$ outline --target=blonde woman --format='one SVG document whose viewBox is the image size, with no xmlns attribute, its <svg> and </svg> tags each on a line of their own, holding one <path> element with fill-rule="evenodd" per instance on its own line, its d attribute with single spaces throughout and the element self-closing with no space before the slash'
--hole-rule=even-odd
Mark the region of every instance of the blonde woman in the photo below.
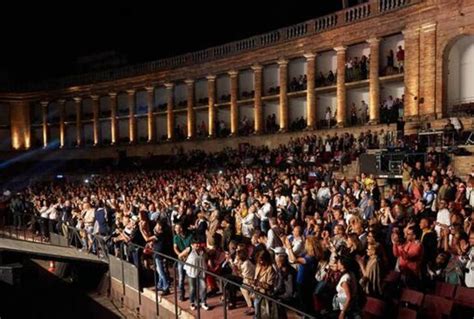
<svg viewBox="0 0 474 319">
<path fill-rule="evenodd" d="M 309 236 L 305 241 L 304 249 L 305 253 L 297 257 L 294 253 L 288 238 L 285 238 L 284 244 L 289 256 L 289 260 L 290 262 L 298 265 L 296 280 L 297 297 L 301 304 L 300 305 L 302 310 L 307 313 L 313 312 L 312 305 L 312 292 L 314 288 L 315 273 L 317 268 L 318 261 L 322 258 L 323 252 L 322 246 L 319 240 L 312 236 Z"/>
</svg>

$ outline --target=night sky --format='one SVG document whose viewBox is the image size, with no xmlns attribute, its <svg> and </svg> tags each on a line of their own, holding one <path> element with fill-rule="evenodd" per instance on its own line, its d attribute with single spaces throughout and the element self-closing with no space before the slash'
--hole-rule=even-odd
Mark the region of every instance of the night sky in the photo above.
<svg viewBox="0 0 474 319">
<path fill-rule="evenodd" d="M 67 1 L 53 5 L 41 5 L 36 2 L 27 2 L 1 9 L 0 24 L 2 47 L 0 51 L 0 80 L 21 81 L 35 81 L 70 74 L 76 72 L 75 62 L 77 57 L 110 50 L 114 50 L 127 55 L 129 64 L 157 59 L 197 50 L 254 35 L 317 17 L 341 9 L 341 1 L 335 0 L 314 1 L 318 5 L 311 8 L 304 2 L 286 1 L 269 1 L 264 5 L 257 5 L 260 1 L 227 1 L 218 4 L 213 2 L 166 1 L 166 7 L 159 1 L 133 1 L 133 4 L 121 4 L 116 2 L 96 1 L 96 3 Z"/>
</svg>

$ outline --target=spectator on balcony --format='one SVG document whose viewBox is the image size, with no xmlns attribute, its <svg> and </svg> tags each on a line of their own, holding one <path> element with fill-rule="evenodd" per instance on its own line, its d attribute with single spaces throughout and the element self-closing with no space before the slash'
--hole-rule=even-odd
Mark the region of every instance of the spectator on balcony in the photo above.
<svg viewBox="0 0 474 319">
<path fill-rule="evenodd" d="M 398 72 L 401 73 L 404 71 L 404 64 L 405 56 L 405 52 L 401 45 L 398 48 L 398 50 L 396 56 L 398 67 Z"/>
<path fill-rule="evenodd" d="M 335 84 L 336 78 L 333 72 L 331 71 L 333 70 L 330 70 L 328 75 L 327 80 L 328 84 L 332 85 Z"/>
<path fill-rule="evenodd" d="M 354 66 L 355 68 L 354 58 L 349 58 L 346 63 L 345 69 L 346 71 L 346 79 L 349 83 L 354 77 Z"/>
<path fill-rule="evenodd" d="M 207 128 L 205 122 L 203 121 L 205 120 L 201 121 L 201 123 L 197 128 L 197 133 L 199 137 L 204 137 L 206 136 L 208 132 L 207 133 Z"/>
<path fill-rule="evenodd" d="M 292 92 L 297 91 L 299 86 L 298 81 L 296 78 L 297 77 L 293 77 L 290 83 L 290 91 Z"/>
<path fill-rule="evenodd" d="M 352 103 L 350 111 L 350 117 L 351 125 L 353 126 L 357 125 L 358 122 L 357 111 L 355 104 L 356 103 Z"/>
<path fill-rule="evenodd" d="M 363 99 L 361 102 L 361 106 L 359 110 L 360 118 L 360 124 L 364 124 L 368 122 L 369 120 L 368 116 L 369 110 L 369 106 Z"/>
<path fill-rule="evenodd" d="M 326 84 L 326 79 L 323 73 L 320 70 L 319 74 L 316 79 L 316 84 L 319 86 L 325 86 Z"/>
<path fill-rule="evenodd" d="M 393 96 L 390 95 L 387 100 L 384 101 L 382 105 L 382 111 L 381 109 L 382 119 L 382 123 L 386 123 L 388 124 L 392 122 L 393 117 L 393 113 L 394 103 Z"/>
<path fill-rule="evenodd" d="M 327 126 L 328 130 L 331 126 L 332 114 L 331 108 L 329 107 L 327 107 L 325 115 L 325 119 Z"/>
<path fill-rule="evenodd" d="M 394 68 L 394 54 L 393 50 L 390 50 L 386 58 L 387 58 L 387 67 L 390 71 L 391 73 Z"/>
<path fill-rule="evenodd" d="M 360 67 L 361 79 L 367 79 L 368 69 L 368 59 L 364 54 L 361 58 L 360 63 Z"/>
</svg>

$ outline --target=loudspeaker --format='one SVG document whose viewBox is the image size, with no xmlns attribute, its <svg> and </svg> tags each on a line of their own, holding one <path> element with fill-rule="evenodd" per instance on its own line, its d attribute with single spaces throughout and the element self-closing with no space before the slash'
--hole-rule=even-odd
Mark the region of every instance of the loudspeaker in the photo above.
<svg viewBox="0 0 474 319">
<path fill-rule="evenodd" d="M 14 264 L 1 265 L 0 268 L 0 281 L 8 284 L 13 286 L 20 285 L 21 283 L 21 275 L 23 266 L 18 263 Z"/>
<path fill-rule="evenodd" d="M 368 174 L 378 174 L 379 170 L 379 165 L 377 162 L 377 156 L 372 154 L 361 154 L 360 157 L 360 172 L 362 172 Z"/>
</svg>

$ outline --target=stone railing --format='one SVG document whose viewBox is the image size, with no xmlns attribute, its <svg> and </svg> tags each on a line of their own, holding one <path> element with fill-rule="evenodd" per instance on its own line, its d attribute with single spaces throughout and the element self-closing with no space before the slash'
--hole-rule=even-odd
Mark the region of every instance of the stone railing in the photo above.
<svg viewBox="0 0 474 319">
<path fill-rule="evenodd" d="M 185 66 L 219 59 L 288 41 L 294 39 L 311 35 L 353 23 L 415 4 L 422 0 L 369 0 L 369 2 L 342 10 L 338 12 L 301 23 L 245 39 L 198 51 L 164 59 L 103 71 L 87 74 L 69 76 L 64 78 L 50 80 L 40 83 L 34 83 L 20 86 L 16 85 L 8 85 L 0 88 L 4 91 L 29 91 L 44 90 L 61 87 L 67 87 L 82 84 L 90 84 L 146 74 L 161 70 Z"/>
</svg>

